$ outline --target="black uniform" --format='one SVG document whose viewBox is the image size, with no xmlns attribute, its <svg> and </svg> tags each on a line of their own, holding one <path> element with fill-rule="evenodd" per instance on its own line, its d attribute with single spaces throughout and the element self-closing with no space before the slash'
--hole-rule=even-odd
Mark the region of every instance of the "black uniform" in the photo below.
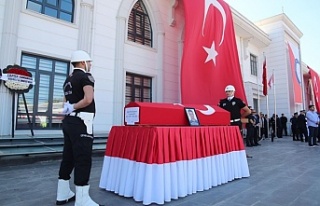
<svg viewBox="0 0 320 206">
<path fill-rule="evenodd" d="M 234 97 L 230 100 L 227 99 L 229 98 L 221 99 L 218 105 L 222 108 L 230 112 L 230 124 L 235 126 L 239 126 L 240 130 L 242 129 L 241 116 L 241 109 L 247 105 L 240 99 L 238 98 Z"/>
<path fill-rule="evenodd" d="M 275 135 L 276 134 L 275 131 L 275 116 L 272 116 L 269 120 L 269 126 L 271 129 L 271 140 L 273 143 Z"/>
<path fill-rule="evenodd" d="M 79 186 L 83 186 L 88 185 L 90 175 L 91 167 L 91 160 L 93 139 L 92 128 L 92 124 L 89 125 L 90 129 L 87 129 L 87 127 L 83 120 L 80 117 L 82 113 L 90 113 L 95 114 L 95 104 L 93 100 L 92 103 L 86 107 L 76 110 L 72 113 L 73 115 L 68 115 L 63 119 L 62 124 L 64 139 L 63 157 L 60 168 L 59 173 L 59 179 L 69 180 L 71 172 L 74 168 L 74 181 L 75 185 Z M 84 98 L 84 94 L 83 87 L 88 85 L 94 87 L 94 80 L 91 74 L 85 72 L 79 68 L 75 68 L 72 74 L 68 77 L 64 83 L 64 93 L 66 100 L 71 104 L 77 103 L 79 101 Z M 87 132 L 91 130 L 91 134 Z"/>
<path fill-rule="evenodd" d="M 254 137 L 255 124 L 256 118 L 251 114 L 247 116 L 248 122 L 249 123 L 246 123 L 247 134 L 246 139 L 246 146 L 250 147 L 255 146 Z"/>
<path fill-rule="evenodd" d="M 305 137 L 305 142 L 308 142 L 308 132 L 306 124 L 307 122 L 306 118 L 304 114 L 299 114 L 297 121 L 298 130 L 300 139 L 301 143 L 302 142 L 304 141 L 303 139 L 303 135 Z"/>
<path fill-rule="evenodd" d="M 284 135 L 287 136 L 288 135 L 287 130 L 287 117 L 285 117 L 284 115 L 280 117 L 281 127 L 282 129 L 281 134 L 284 130 Z"/>
<path fill-rule="evenodd" d="M 293 139 L 293 141 L 297 141 L 299 139 L 298 134 L 298 128 L 297 124 L 298 118 L 295 116 L 293 116 L 290 120 L 291 124 L 291 128 Z"/>
</svg>

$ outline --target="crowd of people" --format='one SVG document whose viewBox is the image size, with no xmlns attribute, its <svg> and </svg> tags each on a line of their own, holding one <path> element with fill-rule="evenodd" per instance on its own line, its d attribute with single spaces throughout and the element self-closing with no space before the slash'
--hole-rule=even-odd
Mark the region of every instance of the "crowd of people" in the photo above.
<svg viewBox="0 0 320 206">
<path fill-rule="evenodd" d="M 280 138 L 284 136 L 288 136 L 289 129 L 291 129 L 291 135 L 294 141 L 299 141 L 308 143 L 309 146 L 316 146 L 320 140 L 320 127 L 319 122 L 320 114 L 315 111 L 315 105 L 309 105 L 307 113 L 305 110 L 301 110 L 300 113 L 296 112 L 293 114 L 289 121 L 287 117 L 283 114 L 281 114 L 280 118 L 277 114 L 273 114 L 271 118 L 268 118 L 268 115 L 260 112 L 259 115 L 253 108 L 249 107 L 251 110 L 251 114 L 247 116 L 248 120 L 246 124 L 246 146 L 249 147 L 255 146 L 259 146 L 259 140 L 264 139 L 270 138 L 273 143 L 275 137 Z M 286 127 L 290 122 L 291 128 Z"/>
</svg>

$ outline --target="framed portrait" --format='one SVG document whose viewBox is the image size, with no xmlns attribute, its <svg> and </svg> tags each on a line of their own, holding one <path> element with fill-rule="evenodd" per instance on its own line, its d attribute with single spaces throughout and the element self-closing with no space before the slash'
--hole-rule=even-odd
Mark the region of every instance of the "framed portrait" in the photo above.
<svg viewBox="0 0 320 206">
<path fill-rule="evenodd" d="M 200 124 L 200 123 L 194 108 L 185 108 L 185 110 L 188 120 L 190 126 L 199 126 Z"/>
</svg>

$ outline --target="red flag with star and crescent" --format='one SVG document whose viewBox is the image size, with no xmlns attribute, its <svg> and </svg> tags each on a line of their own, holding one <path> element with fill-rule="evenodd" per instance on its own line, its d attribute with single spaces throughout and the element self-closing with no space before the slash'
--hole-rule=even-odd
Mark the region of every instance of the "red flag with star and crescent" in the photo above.
<svg viewBox="0 0 320 206">
<path fill-rule="evenodd" d="M 246 98 L 243 83 L 235 37 L 232 15 L 231 11 L 227 3 L 222 0 L 184 0 L 185 16 L 185 37 L 181 69 L 181 95 L 182 103 L 189 104 L 210 104 L 217 105 L 220 99 L 226 98 L 225 87 L 230 84 L 234 86 L 236 90 L 235 96 L 242 99 L 246 102 Z"/>
<path fill-rule="evenodd" d="M 313 69 L 308 66 L 307 67 L 309 70 L 309 72 L 311 80 L 313 90 L 313 94 L 315 102 L 316 109 L 319 113 L 320 109 L 320 80 L 319 76 Z"/>
</svg>

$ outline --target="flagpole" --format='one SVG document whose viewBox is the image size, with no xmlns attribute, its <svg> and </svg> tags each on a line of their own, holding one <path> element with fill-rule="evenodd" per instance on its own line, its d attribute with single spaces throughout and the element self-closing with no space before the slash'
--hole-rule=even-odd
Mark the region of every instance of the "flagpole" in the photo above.
<svg viewBox="0 0 320 206">
<path fill-rule="evenodd" d="M 257 85 L 257 102 L 258 100 L 257 104 L 258 104 L 257 106 L 258 108 L 256 108 L 256 111 L 258 115 L 259 120 L 260 118 L 260 110 L 261 112 L 260 103 L 260 99 L 259 84 L 259 69 L 257 69 L 257 80 L 256 85 L 257 83 L 256 87 Z M 261 126 L 261 122 L 258 124 L 260 124 L 260 128 L 258 125 L 258 136 L 261 137 L 261 128 L 260 130 Z M 259 109 L 259 112 L 258 110 Z"/>
<path fill-rule="evenodd" d="M 273 70 L 273 79 L 274 77 L 273 84 L 273 88 L 274 102 L 274 107 L 275 121 L 275 132 L 274 130 L 275 134 L 275 137 L 277 137 L 277 120 L 276 116 L 277 118 L 276 107 L 276 95 L 275 91 L 276 93 L 275 86 L 276 88 L 275 79 L 274 68 Z"/>
<path fill-rule="evenodd" d="M 268 116 L 267 121 L 267 125 L 268 137 L 270 133 L 269 119 L 271 118 L 269 112 L 269 96 L 267 93 L 267 103 L 266 101 L 267 105 L 267 118 Z"/>
<path fill-rule="evenodd" d="M 301 93 L 302 96 L 302 106 L 304 110 L 306 108 L 305 103 L 306 103 L 305 100 L 306 100 L 305 95 L 305 89 L 303 74 L 301 60 L 301 53 L 300 44 L 298 44 L 299 54 L 299 62 L 300 60 L 299 64 L 300 74 L 301 80 L 300 84 L 302 85 L 300 85 L 302 92 L 301 91 L 302 95 Z"/>
</svg>

